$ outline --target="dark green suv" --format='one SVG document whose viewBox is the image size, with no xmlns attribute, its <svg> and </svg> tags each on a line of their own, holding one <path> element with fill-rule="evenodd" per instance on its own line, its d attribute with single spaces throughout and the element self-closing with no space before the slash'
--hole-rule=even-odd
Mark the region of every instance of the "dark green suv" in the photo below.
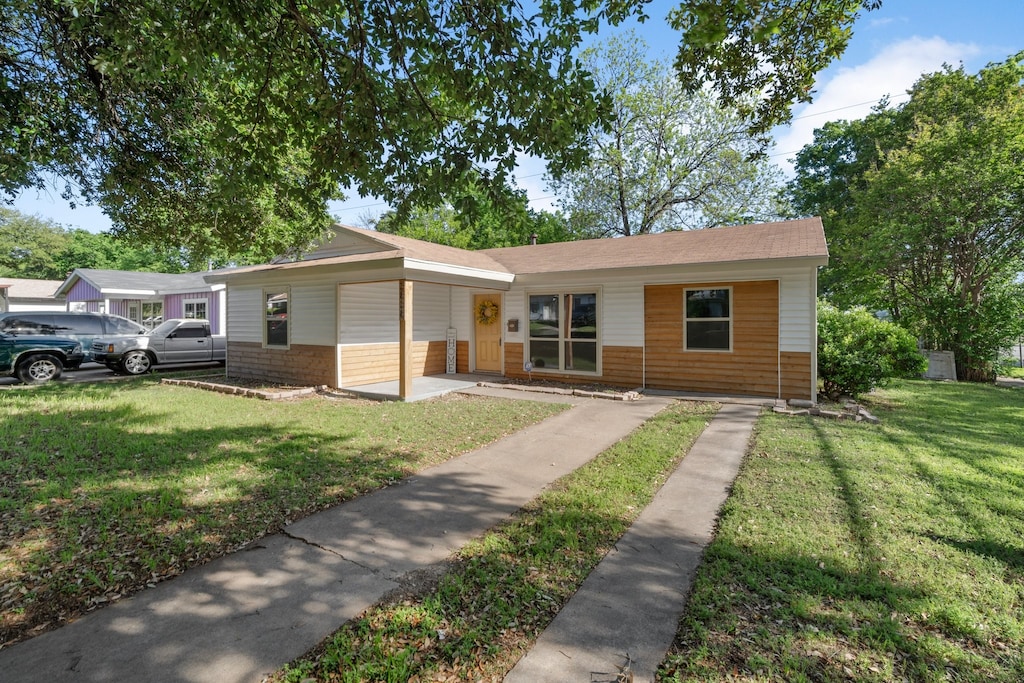
<svg viewBox="0 0 1024 683">
<path fill-rule="evenodd" d="M 76 367 L 81 364 L 84 356 L 81 343 L 73 339 L 50 336 L 34 336 L 12 335 L 0 332 L 0 374 L 12 375 L 27 384 L 40 384 L 60 377 L 65 367 Z"/>
<path fill-rule="evenodd" d="M 0 332 L 17 335 L 44 336 L 53 335 L 77 340 L 83 344 L 84 361 L 91 361 L 91 346 L 93 338 L 110 335 L 134 335 L 146 332 L 144 326 L 117 315 L 84 312 L 38 311 L 20 311 L 16 312 L 0 313 Z M 75 366 L 66 366 L 70 369 Z"/>
</svg>

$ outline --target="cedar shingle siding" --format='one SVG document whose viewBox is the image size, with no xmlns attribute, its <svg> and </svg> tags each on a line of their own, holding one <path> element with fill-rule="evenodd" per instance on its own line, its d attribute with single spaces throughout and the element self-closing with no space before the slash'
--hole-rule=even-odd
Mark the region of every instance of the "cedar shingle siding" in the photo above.
<svg viewBox="0 0 1024 683">
<path fill-rule="evenodd" d="M 739 394 L 776 397 L 779 391 L 778 302 L 778 283 L 774 281 L 714 282 L 679 285 L 655 285 L 645 287 L 645 350 L 647 387 L 700 392 Z M 732 287 L 732 351 L 684 351 L 683 295 L 685 289 L 711 289 Z"/>
</svg>

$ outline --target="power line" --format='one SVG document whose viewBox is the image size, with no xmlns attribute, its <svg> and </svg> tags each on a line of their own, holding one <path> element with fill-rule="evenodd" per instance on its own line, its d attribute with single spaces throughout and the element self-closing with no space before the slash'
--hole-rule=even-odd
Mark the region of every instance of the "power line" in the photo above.
<svg viewBox="0 0 1024 683">
<path fill-rule="evenodd" d="M 884 98 L 877 99 L 844 106 L 824 111 L 805 115 L 793 118 L 794 121 L 820 116 L 867 105 L 880 103 Z M 768 158 L 782 157 L 798 153 L 800 150 L 785 152 L 779 152 L 768 154 Z M 907 99 L 911 96 L 908 94 L 902 94 L 890 99 L 890 101 L 895 100 Z"/>
<path fill-rule="evenodd" d="M 874 100 L 848 105 L 820 112 L 816 112 L 796 117 L 792 120 L 800 120 L 833 113 L 848 109 L 860 107 L 871 104 L 879 104 L 885 97 Z M 897 99 L 906 99 L 911 96 L 908 94 L 903 94 L 891 98 L 890 101 Z"/>
</svg>

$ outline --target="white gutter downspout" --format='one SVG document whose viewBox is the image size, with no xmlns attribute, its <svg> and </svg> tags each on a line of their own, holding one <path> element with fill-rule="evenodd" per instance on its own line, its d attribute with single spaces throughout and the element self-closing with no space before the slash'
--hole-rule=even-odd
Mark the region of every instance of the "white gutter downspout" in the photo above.
<svg viewBox="0 0 1024 683">
<path fill-rule="evenodd" d="M 778 327 L 777 350 L 777 399 L 782 399 L 782 371 L 781 367 L 782 325 L 782 293 L 783 291 L 781 278 L 776 280 L 778 293 L 778 308 L 777 315 Z"/>
<path fill-rule="evenodd" d="M 817 385 L 818 381 L 817 372 L 817 330 L 818 326 L 817 313 L 817 267 L 813 267 L 811 281 L 812 287 L 811 291 L 812 321 L 811 336 L 810 334 L 812 363 L 811 370 L 811 399 L 812 403 L 817 403 Z"/>
<path fill-rule="evenodd" d="M 641 326 L 642 338 L 642 389 L 646 389 L 646 315 L 644 315 L 645 324 Z M 646 285 L 643 285 L 642 302 L 641 310 L 646 311 Z"/>
</svg>

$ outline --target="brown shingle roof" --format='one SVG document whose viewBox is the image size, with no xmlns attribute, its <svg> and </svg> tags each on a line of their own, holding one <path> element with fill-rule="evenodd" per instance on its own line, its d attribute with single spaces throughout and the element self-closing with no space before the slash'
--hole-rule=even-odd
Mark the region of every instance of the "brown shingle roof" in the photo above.
<svg viewBox="0 0 1024 683">
<path fill-rule="evenodd" d="M 347 226 L 338 226 L 343 229 L 400 250 L 403 257 L 499 272 L 509 272 L 503 265 L 495 260 L 484 251 L 472 251 L 391 234 Z"/>
<path fill-rule="evenodd" d="M 241 267 L 223 271 L 217 274 L 207 274 L 208 282 L 229 279 L 231 275 L 264 271 L 275 271 L 318 266 L 339 265 L 389 259 L 406 258 L 509 274 L 507 269 L 482 251 L 471 251 L 400 236 L 347 226 L 338 225 L 334 227 L 338 232 L 346 231 L 374 242 L 383 248 L 379 251 L 316 258 L 272 264 Z"/>
<path fill-rule="evenodd" d="M 526 274 L 722 263 L 771 259 L 824 258 L 828 256 L 822 224 L 819 217 L 782 222 L 654 234 L 611 239 L 600 239 L 472 251 L 349 226 L 337 226 L 337 231 L 347 231 L 382 246 L 379 251 L 239 268 L 217 274 L 207 274 L 208 281 L 224 280 L 235 274 L 366 262 L 384 259 L 405 258 L 478 269 L 500 273 Z"/>
<path fill-rule="evenodd" d="M 600 239 L 484 250 L 490 256 L 515 274 L 548 273 L 569 271 L 704 264 L 776 259 L 827 257 L 828 253 L 821 219 L 817 217 L 790 221 L 687 231 L 670 232 L 611 239 Z"/>
</svg>

